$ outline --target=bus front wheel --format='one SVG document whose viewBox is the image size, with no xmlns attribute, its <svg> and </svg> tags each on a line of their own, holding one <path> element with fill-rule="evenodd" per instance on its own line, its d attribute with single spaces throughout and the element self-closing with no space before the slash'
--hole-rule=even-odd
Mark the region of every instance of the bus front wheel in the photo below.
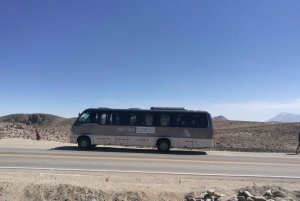
<svg viewBox="0 0 300 201">
<path fill-rule="evenodd" d="M 170 143 L 166 140 L 161 140 L 160 142 L 159 140 L 157 147 L 160 152 L 168 152 L 170 148 Z"/>
<path fill-rule="evenodd" d="M 87 137 L 84 137 L 80 138 L 78 142 L 78 146 L 83 149 L 87 149 L 91 148 L 91 142 L 89 138 Z"/>
</svg>

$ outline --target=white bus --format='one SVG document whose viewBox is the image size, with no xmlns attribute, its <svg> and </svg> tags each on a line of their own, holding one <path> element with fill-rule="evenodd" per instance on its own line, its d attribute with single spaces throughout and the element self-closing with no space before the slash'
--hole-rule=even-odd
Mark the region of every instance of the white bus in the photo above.
<svg viewBox="0 0 300 201">
<path fill-rule="evenodd" d="M 125 109 L 93 108 L 87 109 L 78 115 L 78 117 L 71 129 L 70 138 L 70 143 L 77 143 L 80 148 L 86 149 L 100 145 L 142 146 L 153 147 L 157 147 L 160 152 L 167 152 L 171 148 L 208 148 L 213 147 L 213 124 L 211 116 L 207 111 L 195 111 L 177 107 L 151 107 L 151 109 L 141 109 L 135 108 Z"/>
</svg>

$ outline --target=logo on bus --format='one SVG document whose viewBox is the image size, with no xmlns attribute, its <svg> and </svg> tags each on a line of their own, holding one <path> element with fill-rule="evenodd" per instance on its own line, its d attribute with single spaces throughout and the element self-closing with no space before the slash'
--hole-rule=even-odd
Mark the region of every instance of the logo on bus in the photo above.
<svg viewBox="0 0 300 201">
<path fill-rule="evenodd" d="M 137 127 L 136 129 L 136 133 L 140 133 L 151 134 L 155 134 L 155 128 L 151 127 Z"/>
<path fill-rule="evenodd" d="M 191 137 L 191 136 L 187 129 L 186 128 L 183 132 L 183 136 L 186 137 Z"/>
<path fill-rule="evenodd" d="M 135 129 L 133 128 L 122 127 L 118 127 L 118 132 L 131 132 L 129 133 L 134 132 L 135 132 Z"/>
</svg>

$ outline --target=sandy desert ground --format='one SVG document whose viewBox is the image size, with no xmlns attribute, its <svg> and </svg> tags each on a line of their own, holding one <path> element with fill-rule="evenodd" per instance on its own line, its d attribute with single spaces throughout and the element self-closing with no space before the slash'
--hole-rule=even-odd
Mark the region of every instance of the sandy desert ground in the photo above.
<svg viewBox="0 0 300 201">
<path fill-rule="evenodd" d="M 194 193 L 195 198 L 203 196 L 211 189 L 227 195 L 237 195 L 239 190 L 248 189 L 252 194 L 261 195 L 269 189 L 282 191 L 286 196 L 284 200 L 300 200 L 300 180 L 260 178 L 250 178 L 211 177 L 197 176 L 199 177 L 180 176 L 174 176 L 143 174 L 145 175 L 133 174 L 74 172 L 67 172 L 43 170 L 26 170 L 0 169 L 0 200 L 65 200 L 88 200 L 92 201 L 99 200 L 122 200 L 126 201 L 143 200 L 188 200 L 186 195 Z M 204 151 L 219 151 L 220 155 L 224 151 L 238 151 L 230 153 L 239 154 L 244 154 L 243 151 L 253 154 L 270 154 L 293 153 L 296 147 L 297 139 L 297 134 L 299 133 L 300 123 L 272 123 L 252 122 L 230 121 L 214 121 L 215 129 L 215 146 L 213 149 Z M 30 121 L 28 115 L 20 116 L 0 117 L 0 134 L 3 138 L 0 141 L 0 147 L 27 147 L 39 149 L 49 149 L 60 146 L 75 146 L 72 144 L 67 143 L 69 130 L 74 119 L 65 119 L 51 115 L 35 114 Z M 37 127 L 43 136 L 41 141 L 34 140 L 34 131 Z"/>
</svg>

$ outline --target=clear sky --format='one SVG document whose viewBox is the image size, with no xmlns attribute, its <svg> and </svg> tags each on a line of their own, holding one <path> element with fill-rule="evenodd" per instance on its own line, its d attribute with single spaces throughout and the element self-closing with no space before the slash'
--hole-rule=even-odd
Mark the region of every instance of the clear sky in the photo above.
<svg viewBox="0 0 300 201">
<path fill-rule="evenodd" d="M 54 1 L 43 1 L 37 0 L 27 1 L 1 0 L 0 5 L 0 116 L 17 113 L 44 113 L 67 117 L 74 117 L 86 108 L 95 107 L 127 108 L 131 107 L 146 108 L 153 106 L 183 106 L 189 109 L 207 110 L 214 116 L 222 115 L 232 120 L 267 121 L 281 112 L 300 114 L 300 1 L 296 0 L 256 0 L 252 1 L 218 0 L 154 0 L 148 1 L 134 0 Z"/>
</svg>

